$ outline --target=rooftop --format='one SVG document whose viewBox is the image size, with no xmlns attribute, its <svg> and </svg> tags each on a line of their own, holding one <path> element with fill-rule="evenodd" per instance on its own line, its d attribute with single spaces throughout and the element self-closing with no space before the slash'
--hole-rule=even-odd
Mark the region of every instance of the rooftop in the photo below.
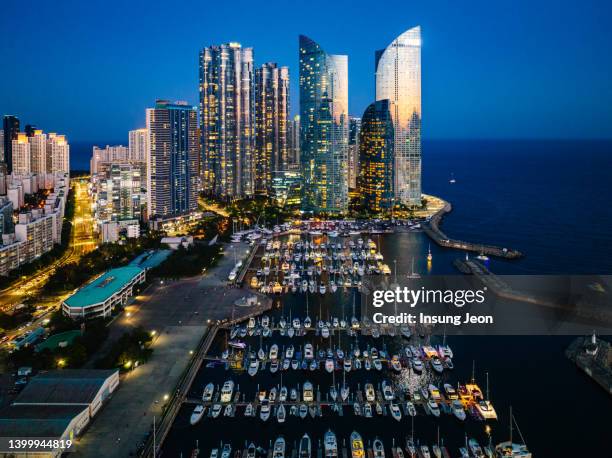
<svg viewBox="0 0 612 458">
<path fill-rule="evenodd" d="M 130 265 L 128 266 L 111 269 L 70 296 L 65 302 L 70 307 L 86 307 L 104 302 L 136 277 L 143 269 L 136 266 Z"/>
<path fill-rule="evenodd" d="M 59 437 L 63 434 L 74 417 L 82 413 L 87 407 L 82 405 L 58 406 L 54 406 L 13 405 L 5 408 L 0 411 L 0 429 L 4 437 Z"/>
<path fill-rule="evenodd" d="M 81 334 L 81 330 L 72 330 L 53 335 L 49 337 L 40 344 L 36 346 L 36 351 L 41 351 L 48 348 L 48 349 L 52 350 L 58 347 L 61 342 L 66 342 L 70 345 L 74 339 Z"/>
<path fill-rule="evenodd" d="M 130 266 L 136 266 L 144 269 L 148 269 L 156 267 L 164 261 L 165 261 L 172 251 L 170 250 L 155 250 L 155 251 L 143 253 L 136 258 L 130 262 Z"/>
<path fill-rule="evenodd" d="M 62 404 L 77 405 L 89 404 L 95 398 L 105 381 L 114 374 L 117 370 L 107 370 L 66 369 L 41 373 L 32 379 L 14 401 L 14 405 L 25 404 Z"/>
</svg>

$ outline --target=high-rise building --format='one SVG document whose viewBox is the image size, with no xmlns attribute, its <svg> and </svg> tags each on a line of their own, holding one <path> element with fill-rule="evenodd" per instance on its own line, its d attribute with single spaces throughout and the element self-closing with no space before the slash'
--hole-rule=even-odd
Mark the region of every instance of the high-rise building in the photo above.
<svg viewBox="0 0 612 458">
<path fill-rule="evenodd" d="M 348 187 L 352 190 L 357 187 L 357 178 L 359 171 L 359 159 L 360 155 L 359 148 L 359 138 L 361 126 L 361 118 L 349 117 L 349 129 L 348 152 Z"/>
<path fill-rule="evenodd" d="M 288 169 L 294 171 L 300 171 L 300 119 L 299 115 L 295 115 L 288 125 L 288 145 L 289 150 Z"/>
<path fill-rule="evenodd" d="M 70 148 L 65 136 L 54 133 L 49 133 L 47 136 L 47 159 L 46 164 L 48 173 L 70 173 Z"/>
<path fill-rule="evenodd" d="M 305 36 L 299 37 L 300 114 L 300 146 L 304 193 L 303 206 L 304 210 L 319 213 L 340 213 L 347 210 L 348 202 L 347 152 L 348 148 L 348 57 L 344 55 L 328 55 L 316 42 Z"/>
<path fill-rule="evenodd" d="M 239 197 L 253 194 L 255 185 L 254 180 L 254 65 L 252 48 L 242 48 L 239 43 L 230 43 L 217 46 L 212 46 L 202 49 L 200 53 L 199 70 L 201 149 L 202 186 L 204 190 L 223 197 Z"/>
<path fill-rule="evenodd" d="M 123 164 L 112 164 L 110 168 L 106 171 L 105 176 L 98 179 L 96 184 L 95 205 L 95 220 L 100 223 L 110 221 L 133 220 L 138 220 L 141 216 L 142 206 L 144 203 L 141 179 L 141 168 L 130 164 L 125 163 Z"/>
<path fill-rule="evenodd" d="M 288 67 L 278 67 L 276 63 L 265 63 L 255 71 L 255 144 L 254 167 L 255 193 L 268 195 L 271 191 L 273 174 L 282 171 L 286 171 L 289 163 L 288 135 L 289 109 L 289 72 Z"/>
<path fill-rule="evenodd" d="M 11 169 L 14 174 L 22 175 L 30 173 L 31 169 L 31 150 L 29 141 L 27 135 L 24 133 L 18 133 L 16 138 L 11 143 L 12 166 Z"/>
<path fill-rule="evenodd" d="M 32 173 L 41 174 L 47 173 L 47 143 L 48 141 L 47 136 L 42 130 L 36 129 L 30 133 L 29 138 L 31 158 L 30 163 Z"/>
<path fill-rule="evenodd" d="M 20 124 L 19 120 L 16 116 L 10 115 L 5 115 L 3 119 L 4 145 L 4 152 L 3 161 L 6 165 L 7 173 L 12 173 L 12 140 L 17 139 L 17 136 L 20 131 Z"/>
<path fill-rule="evenodd" d="M 147 146 L 148 138 L 148 132 L 146 128 L 137 129 L 129 131 L 129 160 L 139 162 L 144 162 L 146 157 Z"/>
<path fill-rule="evenodd" d="M 124 163 L 130 163 L 130 153 L 128 147 L 121 145 L 106 145 L 103 149 L 96 146 L 93 147 L 92 156 L 90 163 L 90 170 L 92 177 L 97 174 L 105 171 L 110 168 L 111 164 Z M 141 162 L 145 162 L 146 158 L 146 149 L 145 151 L 145 156 Z"/>
<path fill-rule="evenodd" d="M 410 206 L 419 205 L 421 201 L 421 37 L 420 26 L 408 30 L 394 40 L 387 48 L 376 52 L 375 62 L 376 80 L 376 100 L 389 100 L 389 110 L 393 121 L 394 131 L 394 150 L 395 162 L 394 193 L 396 201 Z"/>
<path fill-rule="evenodd" d="M 360 155 L 359 194 L 364 206 L 374 213 L 393 207 L 394 152 L 394 130 L 391 116 L 389 110 L 389 100 L 380 100 L 369 105 L 365 111 L 362 119 L 359 143 Z"/>
<path fill-rule="evenodd" d="M 146 120 L 149 137 L 147 155 L 147 206 L 149 218 L 166 218 L 186 214 L 196 210 L 198 193 L 197 184 L 198 162 L 197 111 L 195 107 L 190 106 L 185 102 L 170 103 L 164 100 L 158 100 L 154 108 L 146 109 Z"/>
</svg>

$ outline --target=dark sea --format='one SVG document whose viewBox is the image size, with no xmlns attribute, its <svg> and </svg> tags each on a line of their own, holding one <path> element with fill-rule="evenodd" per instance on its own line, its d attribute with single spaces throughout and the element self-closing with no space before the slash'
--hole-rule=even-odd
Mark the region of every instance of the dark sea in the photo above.
<svg viewBox="0 0 612 458">
<path fill-rule="evenodd" d="M 612 141 L 462 141 L 426 141 L 423 145 L 423 191 L 443 198 L 453 204 L 453 210 L 443 221 L 441 229 L 454 238 L 515 248 L 526 255 L 518 261 L 490 260 L 490 269 L 497 274 L 612 274 Z M 453 383 L 469 381 L 474 363 L 476 379 L 484 388 L 485 372 L 489 374 L 491 396 L 500 420 L 491 424 L 494 444 L 508 439 L 508 411 L 511 404 L 522 435 L 535 457 L 571 457 L 610 456 L 609 434 L 612 423 L 612 397 L 580 371 L 563 354 L 572 337 L 526 336 L 473 337 L 452 336 L 446 340 L 453 348 L 455 369 L 449 378 Z M 290 450 L 306 431 L 317 444 L 328 428 L 334 429 L 341 444 L 347 442 L 351 431 L 358 430 L 368 444 L 377 436 L 384 440 L 389 457 L 391 444 L 402 445 L 411 431 L 410 419 L 405 418 L 399 423 L 387 416 L 368 420 L 354 416 L 347 408 L 342 419 L 329 412 L 317 420 L 291 417 L 281 426 L 272 418 L 265 424 L 258 419 L 245 419 L 241 413 L 235 418 L 204 419 L 194 427 L 188 425 L 192 407 L 184 405 L 163 447 L 163 456 L 189 456 L 197 441 L 205 458 L 222 441 L 232 443 L 234 450 L 252 441 L 265 448 L 281 433 L 287 440 Z M 459 423 L 446 415 L 438 421 L 420 414 L 414 421 L 415 439 L 430 445 L 435 442 L 439 431 L 454 458 L 467 435 L 486 443 L 483 423 L 476 422 Z M 443 275 L 457 273 L 452 264 L 458 252 L 431 246 L 434 261 L 431 270 L 427 271 L 425 257 L 430 242 L 423 233 L 393 235 L 400 238 L 391 242 L 404 268 L 414 256 L 418 272 Z M 235 381 L 250 400 L 258 388 L 280 384 L 280 374 L 261 373 L 253 381 L 247 374 L 235 374 L 222 368 L 201 369 L 192 388 L 194 396 L 200 396 L 204 385 L 210 381 L 220 385 L 229 377 Z M 296 386 L 308 378 L 323 390 L 332 383 L 330 375 L 290 371 L 284 375 L 283 385 Z M 345 314 L 353 299 L 342 292 L 322 303 L 323 313 Z M 87 168 L 91 147 L 72 145 L 72 168 Z M 289 296 L 280 303 L 276 314 L 293 310 L 294 316 L 304 313 L 304 300 Z M 349 383 L 355 387 L 369 381 L 380 383 L 374 374 L 351 374 Z M 213 351 L 221 351 L 225 337 L 220 336 Z M 276 338 L 281 347 L 290 343 L 287 338 Z M 388 339 L 380 344 L 393 348 L 393 339 Z M 452 174 L 456 180 L 455 184 L 448 183 Z M 258 348 L 259 340 L 248 343 Z M 336 371 L 336 382 L 342 371 Z M 294 339 L 293 345 L 304 343 Z"/>
</svg>

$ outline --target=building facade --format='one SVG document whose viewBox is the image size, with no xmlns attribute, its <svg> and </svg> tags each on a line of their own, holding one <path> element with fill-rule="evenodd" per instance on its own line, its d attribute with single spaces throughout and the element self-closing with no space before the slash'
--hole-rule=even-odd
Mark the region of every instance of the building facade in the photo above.
<svg viewBox="0 0 612 458">
<path fill-rule="evenodd" d="M 129 160 L 136 162 L 144 162 L 146 158 L 147 145 L 148 141 L 148 132 L 146 128 L 137 129 L 129 131 L 129 149 L 128 154 Z"/>
<path fill-rule="evenodd" d="M 288 145 L 289 152 L 288 169 L 294 171 L 299 171 L 301 158 L 300 157 L 300 115 L 295 115 L 288 125 L 288 139 L 289 147 Z"/>
<path fill-rule="evenodd" d="M 348 138 L 348 57 L 343 55 L 329 55 L 314 41 L 303 35 L 299 37 L 300 119 L 300 148 L 304 195 L 302 204 L 305 211 L 333 214 L 345 212 L 348 207 L 348 179 L 347 170 Z"/>
<path fill-rule="evenodd" d="M 198 193 L 197 184 L 198 162 L 197 111 L 195 107 L 190 106 L 185 102 L 172 103 L 162 100 L 158 100 L 155 107 L 146 110 L 147 129 L 149 133 L 147 156 L 147 206 L 149 218 L 158 218 L 162 219 L 190 213 L 196 210 Z"/>
<path fill-rule="evenodd" d="M 16 139 L 12 140 L 11 150 L 12 160 L 12 168 L 11 166 L 12 173 L 19 174 L 28 174 L 31 170 L 31 151 L 29 139 L 25 133 L 18 133 Z"/>
<path fill-rule="evenodd" d="M 290 119 L 289 108 L 289 72 L 288 67 L 278 67 L 276 63 L 266 63 L 256 70 L 255 75 L 255 147 L 254 166 L 255 194 L 270 195 L 273 174 L 287 169 L 289 161 L 288 125 Z"/>
<path fill-rule="evenodd" d="M 370 211 L 376 213 L 392 208 L 394 197 L 393 193 L 394 173 L 394 129 L 391 115 L 389 111 L 389 100 L 382 100 L 371 103 L 365 111 L 362 119 L 359 143 L 360 155 L 359 194 L 364 207 Z"/>
<path fill-rule="evenodd" d="M 20 131 L 20 121 L 16 116 L 10 115 L 5 115 L 3 119 L 3 134 L 4 150 L 2 159 L 7 168 L 6 173 L 12 173 L 12 164 L 13 160 L 12 155 L 12 141 L 16 139 L 18 134 Z"/>
<path fill-rule="evenodd" d="M 354 190 L 357 186 L 357 178 L 359 171 L 359 160 L 360 156 L 359 147 L 359 140 L 361 125 L 361 118 L 351 117 L 349 119 L 349 129 L 348 152 L 348 184 L 349 190 Z"/>
<path fill-rule="evenodd" d="M 203 190 L 222 197 L 240 197 L 252 195 L 255 189 L 254 170 L 254 130 L 255 124 L 254 71 L 253 48 L 243 48 L 239 43 L 229 43 L 218 46 L 211 46 L 201 50 L 199 61 L 200 123 L 201 135 L 201 177 Z"/>
<path fill-rule="evenodd" d="M 395 162 L 394 193 L 396 202 L 411 206 L 420 205 L 421 201 L 421 32 L 419 26 L 408 30 L 394 40 L 387 48 L 376 52 L 375 62 L 376 80 L 376 100 L 389 100 L 389 109 L 393 122 L 395 136 L 394 140 Z"/>
</svg>

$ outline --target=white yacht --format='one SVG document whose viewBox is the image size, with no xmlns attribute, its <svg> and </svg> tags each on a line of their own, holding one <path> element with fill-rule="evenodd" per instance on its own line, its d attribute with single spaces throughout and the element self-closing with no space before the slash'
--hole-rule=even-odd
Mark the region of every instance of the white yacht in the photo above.
<svg viewBox="0 0 612 458">
<path fill-rule="evenodd" d="M 307 359 L 313 359 L 314 355 L 313 347 L 312 344 L 309 343 L 304 346 L 304 358 Z"/>
<path fill-rule="evenodd" d="M 280 405 L 277 411 L 277 419 L 278 423 L 284 423 L 286 418 L 286 410 L 284 404 L 280 404 Z"/>
<path fill-rule="evenodd" d="M 202 399 L 205 402 L 210 402 L 212 399 L 214 392 L 214 384 L 212 383 L 208 383 L 205 387 L 203 392 Z"/>
<path fill-rule="evenodd" d="M 299 458 L 311 458 L 311 440 L 308 434 L 304 434 L 304 435 L 301 440 L 299 446 Z"/>
<path fill-rule="evenodd" d="M 367 383 L 365 386 L 365 390 L 366 396 L 367 401 L 372 402 L 375 400 L 375 391 L 373 386 L 371 383 Z"/>
<path fill-rule="evenodd" d="M 325 458 L 336 458 L 338 455 L 338 447 L 336 435 L 329 429 L 324 436 L 324 446 Z"/>
<path fill-rule="evenodd" d="M 334 361 L 333 360 L 328 358 L 325 363 L 325 368 L 328 373 L 332 373 L 334 371 L 335 365 Z"/>
<path fill-rule="evenodd" d="M 275 440 L 274 445 L 272 458 L 285 458 L 285 450 L 286 446 L 285 439 L 281 436 L 280 436 Z"/>
<path fill-rule="evenodd" d="M 231 402 L 234 388 L 234 382 L 231 380 L 227 380 L 224 384 L 221 391 L 221 402 L 226 403 Z"/>
<path fill-rule="evenodd" d="M 257 374 L 259 367 L 259 361 L 255 359 L 254 359 L 250 361 L 248 369 L 248 374 L 253 377 L 254 376 Z"/>
<path fill-rule="evenodd" d="M 466 419 L 466 413 L 462 404 L 458 399 L 456 399 L 451 402 L 451 407 L 453 414 L 458 420 L 463 421 Z"/>
<path fill-rule="evenodd" d="M 269 419 L 270 415 L 270 405 L 268 400 L 264 399 L 261 403 L 260 414 L 260 418 L 262 421 L 266 421 Z"/>
<path fill-rule="evenodd" d="M 305 381 L 303 387 L 303 401 L 306 402 L 313 402 L 314 398 L 313 386 L 311 382 L 307 381 Z"/>
<path fill-rule="evenodd" d="M 277 344 L 273 344 L 270 349 L 269 355 L 269 359 L 274 360 L 276 360 L 278 356 L 278 346 Z"/>
<path fill-rule="evenodd" d="M 223 448 L 222 449 L 221 458 L 230 458 L 231 456 L 231 454 L 232 448 L 230 444 L 224 444 Z"/>
<path fill-rule="evenodd" d="M 220 415 L 222 408 L 221 404 L 216 404 L 212 407 L 211 414 L 212 418 L 216 418 Z"/>
<path fill-rule="evenodd" d="M 373 452 L 374 458 L 385 458 L 385 455 L 384 446 L 381 440 L 377 438 L 377 439 L 374 440 L 373 445 Z"/>
<path fill-rule="evenodd" d="M 390 406 L 391 415 L 395 420 L 400 421 L 402 417 L 402 414 L 400 409 L 398 405 L 394 403 L 391 403 Z"/>
<path fill-rule="evenodd" d="M 190 424 L 193 425 L 197 424 L 201 419 L 204 413 L 205 409 L 206 408 L 202 405 L 197 405 L 193 411 L 193 412 L 190 419 Z"/>
<path fill-rule="evenodd" d="M 386 380 L 385 379 L 382 383 L 382 389 L 384 398 L 388 401 L 392 401 L 395 397 L 391 383 Z"/>
<path fill-rule="evenodd" d="M 440 410 L 438 405 L 437 402 L 432 399 L 429 399 L 427 403 L 427 405 L 430 411 L 435 417 L 439 417 L 440 415 Z"/>
</svg>

